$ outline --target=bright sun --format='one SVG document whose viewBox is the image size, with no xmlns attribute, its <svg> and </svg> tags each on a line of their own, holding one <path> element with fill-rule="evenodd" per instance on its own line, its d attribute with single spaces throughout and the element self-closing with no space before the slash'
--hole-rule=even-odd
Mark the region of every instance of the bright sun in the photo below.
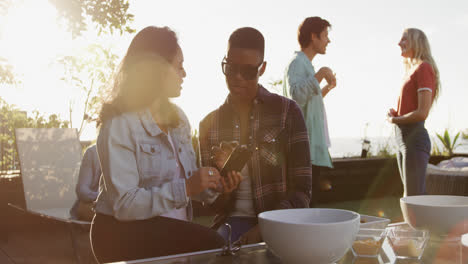
<svg viewBox="0 0 468 264">
<path fill-rule="evenodd" d="M 57 10 L 46 0 L 24 0 L 13 3 L 5 17 L 0 17 L 0 56 L 8 61 L 13 67 L 13 71 L 20 83 L 17 87 L 2 88 L 0 95 L 10 103 L 14 104 L 23 110 L 30 112 L 34 109 L 47 116 L 52 113 L 57 114 L 63 119 L 69 120 L 69 102 L 75 98 L 79 98 L 79 93 L 59 79 L 63 76 L 63 70 L 56 60 L 61 56 L 73 54 L 75 50 L 81 47 L 85 41 L 84 39 L 72 39 L 71 34 L 62 26 L 57 23 Z M 80 110 L 76 110 L 73 114 L 73 120 L 81 120 Z"/>
<path fill-rule="evenodd" d="M 2 40 L 0 45 L 2 49 L 2 54 L 18 71 L 26 73 L 28 76 L 39 69 L 44 69 L 40 67 L 49 64 L 52 59 L 67 48 L 70 37 L 57 23 L 57 17 L 55 8 L 46 0 L 27 0 L 18 2 L 10 8 L 7 15 L 3 18 L 2 29 L 1 27 Z"/>
</svg>

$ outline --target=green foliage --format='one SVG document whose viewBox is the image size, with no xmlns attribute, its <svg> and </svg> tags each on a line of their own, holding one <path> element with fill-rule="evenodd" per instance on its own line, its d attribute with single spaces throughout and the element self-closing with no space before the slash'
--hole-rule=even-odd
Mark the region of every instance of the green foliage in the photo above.
<svg viewBox="0 0 468 264">
<path fill-rule="evenodd" d="M 113 33 L 117 30 L 121 35 L 125 32 L 132 33 L 136 31 L 128 25 L 134 20 L 134 15 L 128 13 L 129 4 L 128 1 L 122 0 L 49 0 L 56 8 L 61 17 L 65 20 L 69 30 L 74 37 L 81 35 L 81 33 L 87 29 L 87 25 L 86 20 L 89 18 L 99 31 L 99 34 L 104 33 Z"/>
<path fill-rule="evenodd" d="M 117 30 L 121 35 L 125 32 L 132 33 L 136 31 L 129 26 L 135 18 L 133 14 L 128 13 L 129 3 L 125 0 L 49 0 L 49 2 L 55 6 L 61 19 L 65 22 L 69 30 L 74 37 L 80 36 L 83 31 L 87 30 L 89 20 L 98 30 L 98 34 L 105 33 L 113 33 Z M 12 66 L 5 59 L 0 57 L 0 84 L 4 83 L 9 84 L 15 84 L 19 82 L 18 76 L 15 76 Z M 9 8 L 15 4 L 14 0 L 0 0 L 0 16 L 5 16 L 8 12 Z"/>
<path fill-rule="evenodd" d="M 457 141 L 460 135 L 460 132 L 457 133 L 453 139 L 452 140 L 449 134 L 448 129 L 445 129 L 443 136 L 437 133 L 436 134 L 436 135 L 443 145 L 449 156 L 452 156 L 455 148 L 461 144 L 457 144 Z"/>
<path fill-rule="evenodd" d="M 16 169 L 17 159 L 17 155 L 15 145 L 14 128 L 64 128 L 69 127 L 69 123 L 60 119 L 58 115 L 52 114 L 47 118 L 37 111 L 33 111 L 32 117 L 27 117 L 26 112 L 19 109 L 14 105 L 10 105 L 0 97 L 0 171 Z"/>
<path fill-rule="evenodd" d="M 8 62 L 5 58 L 0 57 L 0 84 L 4 83 L 5 84 L 14 84 L 18 82 L 17 78 L 16 78 L 13 70 L 13 66 L 10 64 Z"/>
<path fill-rule="evenodd" d="M 466 131 L 462 133 L 462 138 L 466 140 L 468 140 L 468 128 Z"/>
<path fill-rule="evenodd" d="M 279 80 L 272 80 L 268 82 L 268 86 L 267 88 L 270 92 L 282 95 L 283 93 L 283 80 L 281 79 L 277 79 Z"/>
<path fill-rule="evenodd" d="M 76 111 L 75 104 L 83 105 L 83 116 L 78 127 L 78 132 L 80 136 L 84 128 L 86 122 L 92 121 L 97 117 L 100 98 L 104 97 L 105 90 L 107 84 L 111 78 L 116 66 L 118 57 L 108 49 L 96 44 L 89 46 L 79 54 L 74 56 L 65 56 L 58 59 L 58 63 L 63 66 L 63 73 L 61 80 L 71 87 L 80 91 L 83 96 L 70 100 L 69 105 L 69 115 L 70 126 L 73 127 L 72 112 Z M 84 101 L 78 101 L 81 97 Z"/>
<path fill-rule="evenodd" d="M 397 155 L 391 151 L 391 147 L 390 142 L 388 139 L 384 144 L 379 144 L 375 153 L 374 156 L 379 157 L 389 158 L 394 157 Z"/>
<path fill-rule="evenodd" d="M 129 4 L 127 0 L 49 0 L 49 2 L 55 6 L 61 19 L 65 22 L 69 30 L 74 37 L 80 36 L 82 32 L 87 30 L 88 23 L 89 19 L 94 26 L 98 29 L 99 34 L 104 33 L 113 33 L 117 31 L 121 34 L 125 33 L 123 32 L 132 33 L 136 31 L 129 26 L 134 19 L 134 15 L 128 12 Z M 0 15 L 5 15 L 10 7 L 14 4 L 14 0 L 0 0 Z"/>
<path fill-rule="evenodd" d="M 441 156 L 445 154 L 440 150 L 440 149 L 437 144 L 432 144 L 432 148 L 431 155 L 434 156 Z M 434 140 L 431 141 L 435 142 Z"/>
</svg>

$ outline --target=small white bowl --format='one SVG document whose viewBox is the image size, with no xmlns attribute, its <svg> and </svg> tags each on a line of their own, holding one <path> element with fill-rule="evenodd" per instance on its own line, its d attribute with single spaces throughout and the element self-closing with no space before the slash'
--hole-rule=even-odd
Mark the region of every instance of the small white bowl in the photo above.
<svg viewBox="0 0 468 264">
<path fill-rule="evenodd" d="M 312 208 L 306 208 L 302 209 L 292 209 L 269 211 L 260 213 L 258 217 L 262 237 L 271 251 L 287 263 L 307 263 L 322 264 L 335 262 L 342 258 L 347 251 L 351 247 L 359 229 L 360 221 L 360 215 L 351 211 L 336 209 Z"/>
<path fill-rule="evenodd" d="M 421 195 L 419 196 L 408 196 L 400 199 L 400 204 L 403 216 L 406 222 L 412 227 L 418 229 L 426 229 L 430 231 L 431 235 L 436 235 L 440 236 L 451 235 L 457 236 L 468 232 L 468 197 L 464 196 L 436 195 Z"/>
</svg>

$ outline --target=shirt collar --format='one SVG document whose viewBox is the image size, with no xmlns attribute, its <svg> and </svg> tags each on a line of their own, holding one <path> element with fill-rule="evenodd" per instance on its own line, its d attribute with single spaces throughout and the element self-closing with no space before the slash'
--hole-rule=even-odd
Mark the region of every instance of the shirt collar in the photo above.
<svg viewBox="0 0 468 264">
<path fill-rule="evenodd" d="M 311 65 L 312 65 L 313 68 L 313 66 L 308 56 L 302 51 L 297 51 L 294 53 L 298 55 L 297 56 L 301 57 Z"/>
<path fill-rule="evenodd" d="M 263 103 L 266 101 L 270 93 L 260 84 L 258 84 L 258 87 L 257 94 L 254 100 L 254 104 Z M 224 103 L 224 105 L 231 106 L 233 104 L 231 95 L 229 94 L 226 99 Z"/>
<path fill-rule="evenodd" d="M 138 113 L 142 125 L 146 131 L 146 132 L 152 136 L 157 136 L 163 132 L 154 120 L 149 109 L 147 107 L 146 109 L 139 112 Z"/>
</svg>

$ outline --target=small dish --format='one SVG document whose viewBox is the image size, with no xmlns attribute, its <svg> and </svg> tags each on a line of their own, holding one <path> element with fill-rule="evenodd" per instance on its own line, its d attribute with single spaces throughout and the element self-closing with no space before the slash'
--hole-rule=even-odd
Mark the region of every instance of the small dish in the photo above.
<svg viewBox="0 0 468 264">
<path fill-rule="evenodd" d="M 427 243 L 429 238 L 429 232 L 426 230 L 417 230 L 412 228 L 408 226 L 394 226 L 386 228 L 386 234 L 390 245 L 397 259 L 411 259 L 420 260 L 422 256 Z"/>
<path fill-rule="evenodd" d="M 358 232 L 351 248 L 353 254 L 357 257 L 363 257 L 370 258 L 377 257 L 381 249 L 383 243 L 386 237 L 386 229 L 371 229 L 361 228 Z"/>
</svg>

